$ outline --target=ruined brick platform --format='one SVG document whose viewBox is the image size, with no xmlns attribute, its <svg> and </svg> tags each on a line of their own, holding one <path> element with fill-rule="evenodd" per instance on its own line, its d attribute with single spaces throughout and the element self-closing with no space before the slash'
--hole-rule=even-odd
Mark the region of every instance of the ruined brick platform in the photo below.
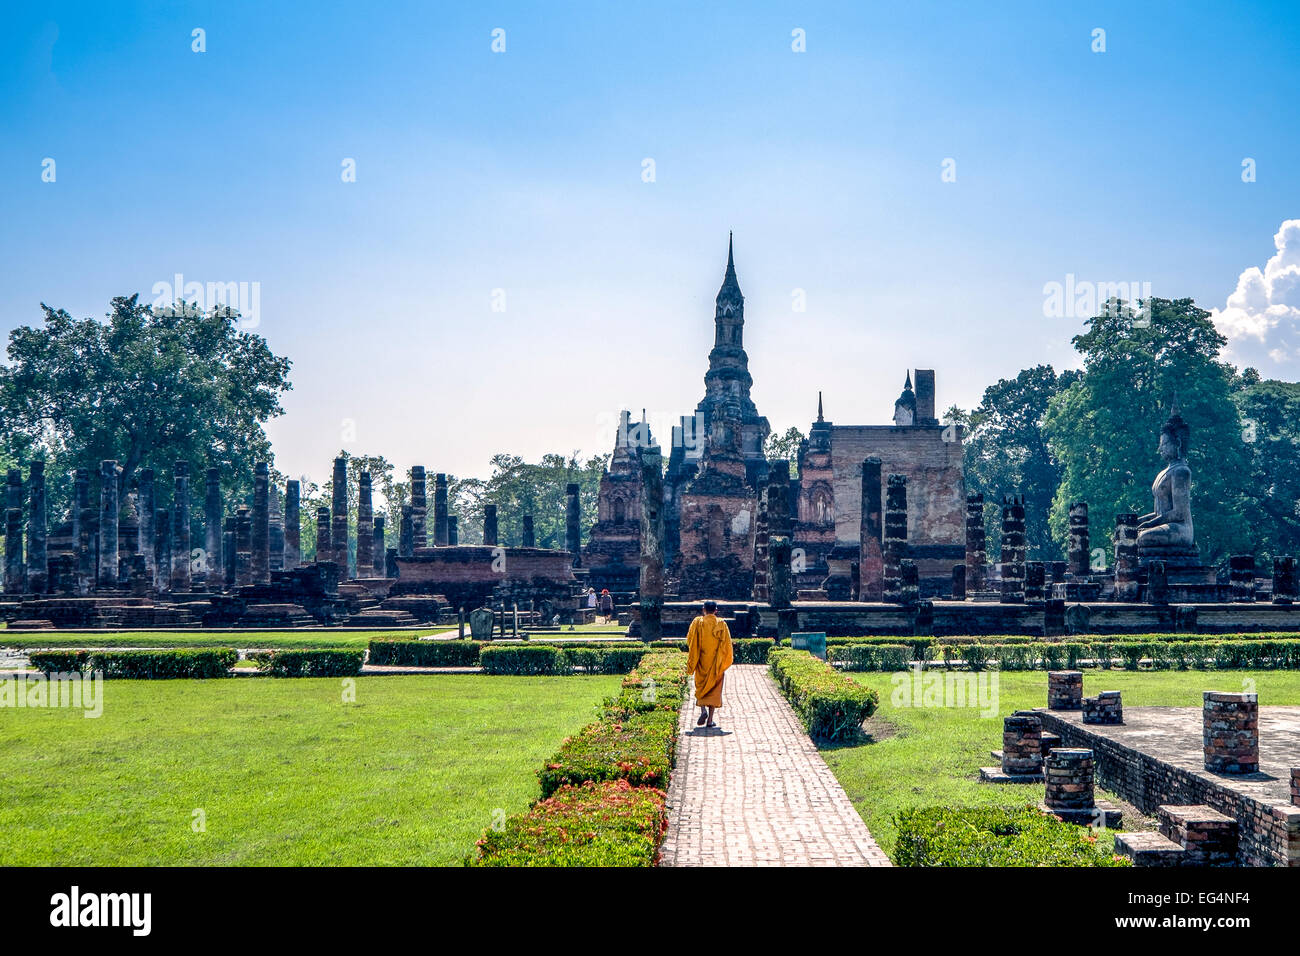
<svg viewBox="0 0 1300 956">
<path fill-rule="evenodd" d="M 669 825 L 661 855 L 662 866 L 887 866 L 891 865 L 762 665 L 737 665 L 727 670 L 723 691 L 724 706 L 717 712 L 718 729 L 697 728 L 693 696 L 687 699 L 680 716 L 678 757 L 668 792 Z"/>
<path fill-rule="evenodd" d="M 1290 804 L 1290 768 L 1300 766 L 1300 706 L 1259 707 L 1259 772 L 1237 775 L 1213 773 L 1204 769 L 1202 707 L 1125 707 L 1123 725 L 1083 725 L 1081 711 L 1040 711 L 1044 728 L 1060 735 L 1066 747 L 1087 747 L 1095 751 L 1097 784 L 1116 793 L 1145 814 L 1156 815 L 1159 807 L 1169 805 L 1204 805 L 1237 821 L 1240 835 L 1236 863 L 1249 866 L 1300 866 L 1300 807 Z"/>
</svg>

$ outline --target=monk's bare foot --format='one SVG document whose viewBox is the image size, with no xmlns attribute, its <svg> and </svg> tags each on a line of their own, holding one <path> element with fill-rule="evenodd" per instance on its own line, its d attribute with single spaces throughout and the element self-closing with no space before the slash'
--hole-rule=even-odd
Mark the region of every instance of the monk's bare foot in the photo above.
<svg viewBox="0 0 1300 956">
<path fill-rule="evenodd" d="M 702 709 L 699 717 L 697 721 L 697 726 L 701 726 L 705 724 L 708 716 L 706 711 Z"/>
</svg>

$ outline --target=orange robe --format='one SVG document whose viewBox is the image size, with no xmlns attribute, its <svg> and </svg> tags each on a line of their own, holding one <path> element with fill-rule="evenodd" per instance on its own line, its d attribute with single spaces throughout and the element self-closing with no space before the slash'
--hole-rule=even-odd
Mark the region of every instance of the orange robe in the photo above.
<svg viewBox="0 0 1300 956">
<path fill-rule="evenodd" d="M 715 615 L 709 614 L 694 618 L 688 633 L 688 672 L 694 675 L 697 706 L 720 707 L 724 672 L 733 662 L 731 638 L 727 625 Z"/>
</svg>

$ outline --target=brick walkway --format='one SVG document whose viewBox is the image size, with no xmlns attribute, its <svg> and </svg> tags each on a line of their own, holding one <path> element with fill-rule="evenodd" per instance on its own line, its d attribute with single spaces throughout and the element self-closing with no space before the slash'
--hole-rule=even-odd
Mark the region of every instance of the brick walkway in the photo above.
<svg viewBox="0 0 1300 956">
<path fill-rule="evenodd" d="M 723 693 L 724 707 L 715 713 L 720 727 L 710 730 L 694 727 L 698 712 L 691 696 L 681 712 L 678 756 L 668 792 L 669 828 L 662 849 L 661 866 L 736 866 L 759 865 L 808 866 L 890 866 L 888 859 L 872 838 L 852 804 L 762 665 L 735 665 L 727 671 Z"/>
</svg>

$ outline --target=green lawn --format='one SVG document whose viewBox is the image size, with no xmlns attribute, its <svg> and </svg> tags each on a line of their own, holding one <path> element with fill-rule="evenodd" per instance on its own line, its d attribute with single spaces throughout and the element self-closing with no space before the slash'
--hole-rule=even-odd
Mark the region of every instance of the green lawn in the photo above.
<svg viewBox="0 0 1300 956">
<path fill-rule="evenodd" d="M 877 732 L 878 741 L 854 746 L 823 748 L 823 755 L 864 819 L 874 838 L 892 856 L 896 835 L 894 816 L 899 810 L 913 806 L 1013 804 L 1042 801 L 1042 785 L 995 785 L 978 783 L 978 768 L 995 764 L 988 752 L 1001 748 L 1002 718 L 1015 710 L 1046 706 L 1046 677 L 1043 672 L 1000 673 L 998 700 L 1000 714 L 995 718 L 981 718 L 975 709 L 894 707 L 891 703 L 893 688 L 890 674 L 856 673 L 852 678 L 879 691 L 881 706 L 869 726 Z M 1125 707 L 1152 705 L 1200 707 L 1202 691 L 1213 689 L 1240 691 L 1245 678 L 1253 679 L 1263 703 L 1300 705 L 1300 672 L 1262 671 L 1200 672 L 1134 672 L 1085 670 L 1085 694 L 1091 696 L 1102 690 L 1121 690 Z"/>
<path fill-rule="evenodd" d="M 564 739 L 591 719 L 599 699 L 616 691 L 619 677 L 504 677 L 440 675 L 356 678 L 356 703 L 343 703 L 340 679 L 173 681 L 110 681 L 103 684 L 104 710 L 100 719 L 86 719 L 79 710 L 0 708 L 0 748 L 4 795 L 0 805 L 0 865 L 432 865 L 460 863 L 498 811 L 518 813 L 540 794 L 536 772 Z M 205 814 L 205 832 L 195 833 L 192 825 L 198 808 Z"/>
<path fill-rule="evenodd" d="M 241 631 L 222 633 L 202 630 L 192 631 L 129 631 L 96 633 L 50 631 L 24 634 L 8 633 L 0 637 L 0 647 L 27 650 L 37 648 L 88 648 L 225 647 L 271 649 L 312 647 L 348 649 L 365 649 L 372 639 L 415 639 L 429 635 L 447 633 L 455 628 L 436 627 L 407 631 L 382 630 L 366 631 L 335 631 L 330 629 L 273 632 Z"/>
</svg>

